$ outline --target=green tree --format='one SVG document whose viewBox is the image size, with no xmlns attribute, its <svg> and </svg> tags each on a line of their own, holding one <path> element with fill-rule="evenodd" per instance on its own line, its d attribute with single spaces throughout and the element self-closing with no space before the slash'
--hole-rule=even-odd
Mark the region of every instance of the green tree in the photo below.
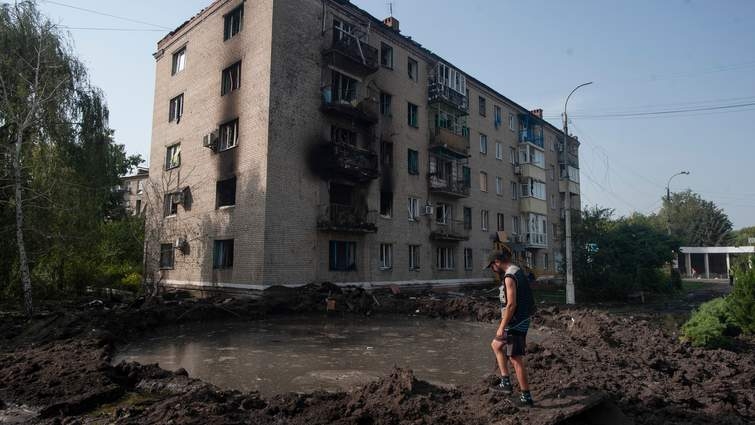
<svg viewBox="0 0 755 425">
<path fill-rule="evenodd" d="M 656 223 L 664 228 L 670 220 L 671 233 L 685 246 L 719 246 L 728 244 L 731 239 L 732 224 L 726 213 L 712 202 L 704 200 L 697 194 L 688 190 L 684 192 L 672 194 L 670 201 L 665 199 L 663 209 L 658 213 Z"/>
<path fill-rule="evenodd" d="M 753 245 L 749 242 L 749 238 L 755 238 L 755 226 L 751 226 L 737 230 L 732 232 L 732 243 L 736 246 L 749 245 Z"/>
</svg>

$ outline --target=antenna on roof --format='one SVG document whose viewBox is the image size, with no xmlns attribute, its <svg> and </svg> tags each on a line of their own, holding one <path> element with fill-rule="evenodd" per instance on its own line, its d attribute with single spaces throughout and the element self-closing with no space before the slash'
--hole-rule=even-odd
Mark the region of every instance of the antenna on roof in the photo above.
<svg viewBox="0 0 755 425">
<path fill-rule="evenodd" d="M 391 1 L 388 2 L 389 10 L 389 16 L 393 17 L 393 2 Z"/>
</svg>

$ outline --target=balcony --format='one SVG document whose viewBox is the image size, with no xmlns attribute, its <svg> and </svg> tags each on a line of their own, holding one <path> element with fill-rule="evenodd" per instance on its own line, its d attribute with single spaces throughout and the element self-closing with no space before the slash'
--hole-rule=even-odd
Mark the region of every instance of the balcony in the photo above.
<svg viewBox="0 0 755 425">
<path fill-rule="evenodd" d="M 523 163 L 515 167 L 515 174 L 519 175 L 523 180 L 531 178 L 542 182 L 546 182 L 546 171 L 542 168 L 534 164 L 530 163 Z"/>
<path fill-rule="evenodd" d="M 433 220 L 431 230 L 430 239 L 440 241 L 449 241 L 454 242 L 461 241 L 465 241 L 469 239 L 471 229 L 466 228 L 463 221 L 459 220 L 447 220 L 446 223 L 439 223 Z"/>
<path fill-rule="evenodd" d="M 321 208 L 317 224 L 318 229 L 322 231 L 329 231 L 353 233 L 373 233 L 377 232 L 376 219 L 377 217 L 375 211 L 368 211 L 366 207 L 358 207 L 335 204 L 331 204 Z"/>
<path fill-rule="evenodd" d="M 379 70 L 378 49 L 355 37 L 348 34 L 343 34 L 342 38 L 334 40 L 331 46 L 323 51 L 323 56 L 327 64 L 351 74 L 360 77 L 364 77 L 373 73 Z"/>
<path fill-rule="evenodd" d="M 343 143 L 329 142 L 325 142 L 320 144 L 316 147 L 315 154 L 311 161 L 317 174 L 324 178 L 340 177 L 359 182 L 366 182 L 379 176 L 378 156 L 374 151 Z"/>
<path fill-rule="evenodd" d="M 371 98 L 366 98 L 362 100 L 340 98 L 333 93 L 331 86 L 326 86 L 322 92 L 322 98 L 323 102 L 322 107 L 323 112 L 339 118 L 346 118 L 365 126 L 370 126 L 378 123 L 379 111 L 379 103 L 375 100 Z"/>
<path fill-rule="evenodd" d="M 455 198 L 464 198 L 470 196 L 470 185 L 463 180 L 459 180 L 455 181 L 450 179 L 442 179 L 435 176 L 429 176 L 429 187 L 431 193 L 442 195 Z"/>
<path fill-rule="evenodd" d="M 443 84 L 431 82 L 429 85 L 428 94 L 428 103 L 431 104 L 438 102 L 440 102 L 452 107 L 464 113 L 468 113 L 468 100 L 466 95 L 458 92 Z"/>
<path fill-rule="evenodd" d="M 538 134 L 531 130 L 524 129 L 519 131 L 519 143 L 530 143 L 535 145 L 544 150 L 544 141 L 542 133 Z"/>
<path fill-rule="evenodd" d="M 548 210 L 547 201 L 543 200 L 532 197 L 522 197 L 520 200 L 520 211 L 524 213 L 534 213 L 544 215 L 548 215 Z"/>
<path fill-rule="evenodd" d="M 453 157 L 461 159 L 462 158 L 469 158 L 469 143 L 466 137 L 455 133 L 445 128 L 437 127 L 431 131 L 430 142 L 430 151 L 442 151 Z"/>
<path fill-rule="evenodd" d="M 547 235 L 544 233 L 525 233 L 525 239 L 524 243 L 526 248 L 547 248 Z"/>
</svg>

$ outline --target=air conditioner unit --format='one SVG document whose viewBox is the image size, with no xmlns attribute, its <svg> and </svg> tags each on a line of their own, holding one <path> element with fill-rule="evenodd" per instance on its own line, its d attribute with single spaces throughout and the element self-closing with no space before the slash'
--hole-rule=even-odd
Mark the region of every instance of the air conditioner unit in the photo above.
<svg viewBox="0 0 755 425">
<path fill-rule="evenodd" d="M 424 208 L 424 215 L 432 215 L 433 213 L 433 206 L 431 205 L 425 205 Z"/>
<path fill-rule="evenodd" d="M 203 136 L 203 147 L 209 148 L 213 150 L 217 150 L 218 135 L 218 131 L 216 130 Z"/>
<path fill-rule="evenodd" d="M 520 165 L 516 165 L 514 168 L 514 173 L 517 175 L 521 175 L 522 171 L 521 167 Z"/>
</svg>

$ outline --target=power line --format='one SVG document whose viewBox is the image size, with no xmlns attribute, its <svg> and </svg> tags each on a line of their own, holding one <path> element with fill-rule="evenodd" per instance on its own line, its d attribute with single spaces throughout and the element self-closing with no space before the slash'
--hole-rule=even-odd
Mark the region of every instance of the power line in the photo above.
<svg viewBox="0 0 755 425">
<path fill-rule="evenodd" d="M 589 119 L 600 118 L 632 118 L 648 116 L 661 116 L 673 114 L 678 114 L 692 112 L 712 111 L 721 110 L 727 110 L 741 108 L 755 107 L 755 102 L 749 102 L 745 103 L 741 103 L 728 105 L 720 105 L 705 107 L 656 111 L 627 113 L 619 113 L 572 115 L 573 118 Z M 553 115 L 548 118 L 555 118 Z"/>
<path fill-rule="evenodd" d="M 134 19 L 111 14 L 94 10 L 76 6 L 71 5 L 56 1 L 50 0 L 43 0 L 44 2 L 60 6 L 78 10 L 109 17 L 135 23 L 151 26 L 165 30 L 171 31 L 171 28 L 147 22 Z"/>
<path fill-rule="evenodd" d="M 70 30 L 82 30 L 105 31 L 109 31 L 132 32 L 164 32 L 164 30 L 158 29 L 148 29 L 126 28 L 117 28 L 95 27 L 78 27 L 64 26 L 60 25 L 59 28 Z"/>
</svg>

